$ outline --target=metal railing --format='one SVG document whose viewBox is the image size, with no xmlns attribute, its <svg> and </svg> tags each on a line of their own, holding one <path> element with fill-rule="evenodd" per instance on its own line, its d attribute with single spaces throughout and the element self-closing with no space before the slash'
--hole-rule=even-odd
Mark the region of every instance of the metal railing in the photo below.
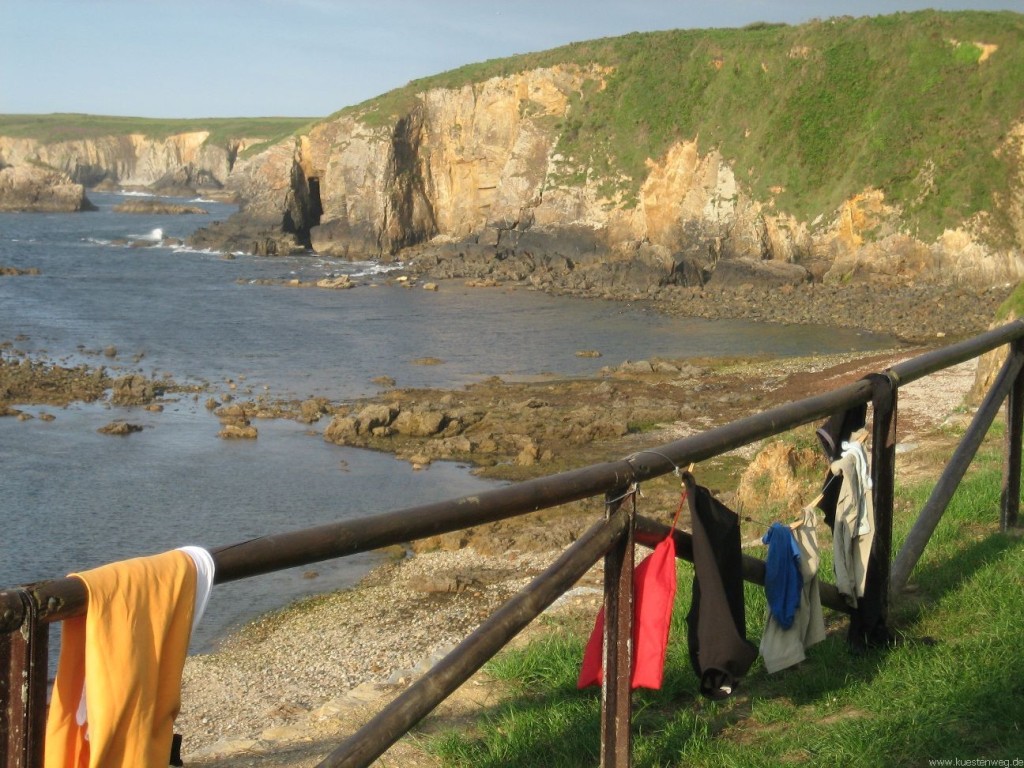
<svg viewBox="0 0 1024 768">
<path fill-rule="evenodd" d="M 1024 321 L 1016 321 L 970 339 L 918 356 L 848 385 L 778 407 L 621 459 L 520 483 L 475 495 L 292 532 L 266 536 L 213 550 L 217 584 L 358 553 L 604 495 L 607 512 L 536 579 L 493 614 L 448 655 L 322 760 L 321 766 L 367 766 L 456 689 L 595 564 L 604 557 L 605 613 L 600 762 L 607 766 L 629 766 L 631 749 L 629 668 L 631 663 L 633 554 L 636 543 L 651 546 L 669 534 L 669 527 L 636 515 L 624 500 L 633 485 L 815 421 L 871 404 L 873 502 L 876 518 L 864 603 L 873 605 L 881 624 L 887 622 L 889 598 L 902 588 L 1004 400 L 1007 404 L 1006 457 L 999 522 L 1004 529 L 1017 524 L 1020 494 L 1022 416 L 1024 412 Z M 895 559 L 891 553 L 898 388 L 1008 344 L 1008 357 Z M 0 591 L 0 768 L 34 768 L 43 764 L 49 624 L 86 613 L 86 593 L 81 580 L 62 578 Z M 822 583 L 822 605 L 854 614 L 832 585 Z M 764 562 L 744 555 L 743 578 L 764 584 Z M 677 557 L 692 561 L 693 551 L 689 533 L 674 531 Z"/>
</svg>

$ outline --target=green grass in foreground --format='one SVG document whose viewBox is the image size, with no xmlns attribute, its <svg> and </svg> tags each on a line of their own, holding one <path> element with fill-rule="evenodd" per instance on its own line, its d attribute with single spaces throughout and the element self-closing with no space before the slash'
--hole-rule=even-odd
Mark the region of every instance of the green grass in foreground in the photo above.
<svg viewBox="0 0 1024 768">
<path fill-rule="evenodd" d="M 906 640 L 899 647 L 854 658 L 846 649 L 846 619 L 826 610 L 829 639 L 809 650 L 807 662 L 772 676 L 757 661 L 734 700 L 718 703 L 701 699 L 688 660 L 684 617 L 688 610 L 692 567 L 682 562 L 678 565 L 679 588 L 663 690 L 634 693 L 634 766 L 774 766 L 784 764 L 861 766 L 928 765 L 929 759 L 1024 759 L 1024 645 L 1020 642 L 1024 616 L 1024 541 L 997 531 L 1001 460 L 998 450 L 983 448 L 937 529 L 911 579 L 917 590 L 893 606 L 892 625 Z M 574 688 L 587 630 L 556 625 L 524 649 L 504 652 L 487 666 L 489 674 L 510 684 L 515 694 L 506 702 L 482 712 L 475 733 L 443 733 L 430 743 L 435 753 L 451 766 L 587 766 L 599 764 L 599 691 Z M 894 547 L 898 548 L 931 488 L 931 483 L 899 489 Z M 762 632 L 765 603 L 762 587 L 746 585 L 748 636 L 756 644 Z M 824 551 L 823 576 L 831 575 L 831 562 Z M 832 542 L 826 531 L 818 540 L 825 551 Z"/>
</svg>

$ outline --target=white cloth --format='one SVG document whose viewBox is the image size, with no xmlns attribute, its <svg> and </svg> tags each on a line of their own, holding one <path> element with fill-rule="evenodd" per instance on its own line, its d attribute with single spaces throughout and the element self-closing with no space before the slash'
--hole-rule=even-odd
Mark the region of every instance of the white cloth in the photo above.
<svg viewBox="0 0 1024 768">
<path fill-rule="evenodd" d="M 803 584 L 799 605 L 795 614 L 793 623 L 789 629 L 783 629 L 769 610 L 759 649 L 768 673 L 774 673 L 803 661 L 806 657 L 806 649 L 826 638 L 821 604 L 818 571 L 820 557 L 816 532 L 817 515 L 814 506 L 804 509 L 804 517 L 800 524 L 792 529 L 794 538 L 800 550 L 800 568 Z"/>
<path fill-rule="evenodd" d="M 863 597 L 868 563 L 874 535 L 874 516 L 872 496 L 866 455 L 861 445 L 859 450 L 846 450 L 830 467 L 833 474 L 842 476 L 842 483 L 838 500 L 833 530 L 833 564 L 837 588 L 850 606 L 856 607 L 858 597 Z"/>
<path fill-rule="evenodd" d="M 860 441 L 845 441 L 841 443 L 842 452 L 841 457 L 852 455 L 861 489 L 870 500 L 870 494 L 866 492 L 873 490 L 873 485 L 869 469 L 869 464 L 865 447 Z M 871 532 L 872 523 L 862 505 L 858 519 L 857 535 L 861 536 Z"/>
<path fill-rule="evenodd" d="M 212 589 L 215 572 L 215 563 L 212 556 L 206 549 L 197 546 L 190 545 L 177 548 L 190 556 L 195 564 L 197 571 L 195 603 L 191 631 L 194 633 L 205 611 Z"/>
</svg>

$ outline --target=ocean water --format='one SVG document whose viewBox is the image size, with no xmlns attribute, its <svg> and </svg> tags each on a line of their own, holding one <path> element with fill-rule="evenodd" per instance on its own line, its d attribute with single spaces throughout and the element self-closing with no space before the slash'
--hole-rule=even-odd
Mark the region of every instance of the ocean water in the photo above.
<svg viewBox="0 0 1024 768">
<path fill-rule="evenodd" d="M 132 371 L 210 385 L 214 394 L 292 398 L 320 396 L 341 402 L 378 391 L 374 378 L 389 375 L 401 386 L 458 387 L 492 375 L 520 379 L 553 375 L 588 376 L 606 365 L 657 356 L 801 355 L 893 346 L 892 338 L 828 328 L 668 318 L 624 304 L 553 297 L 525 289 L 472 289 L 447 281 L 437 293 L 402 287 L 379 264 L 332 261 L 313 255 L 267 258 L 193 251 L 171 243 L 199 226 L 232 213 L 232 206 L 200 201 L 208 216 L 129 215 L 112 212 L 121 195 L 92 193 L 98 212 L 75 214 L 0 214 L 0 266 L 38 267 L 39 276 L 0 277 L 0 343 L 65 364 L 106 365 L 114 375 Z M 204 407 L 205 396 L 173 398 L 161 413 L 102 404 L 22 408 L 31 414 L 51 413 L 55 420 L 0 418 L 0 586 L 11 586 L 187 544 L 215 547 L 255 537 L 467 494 L 495 486 L 472 475 L 468 467 L 442 462 L 421 473 L 390 456 L 325 444 L 321 428 L 283 420 L 257 422 L 257 441 L 224 441 L 215 436 L 221 425 Z M 367 554 L 216 587 L 194 647 L 205 649 L 228 629 L 303 595 L 353 584 L 379 557 Z M 360 284 L 346 291 L 297 288 L 283 283 L 345 273 Z M 143 431 L 122 439 L 101 435 L 96 430 L 116 418 L 144 425 Z M 600 359 L 576 357 L 583 348 L 600 350 Z M 441 359 L 439 366 L 416 364 L 427 356 Z M 116 359 L 101 353 L 112 345 Z"/>
</svg>

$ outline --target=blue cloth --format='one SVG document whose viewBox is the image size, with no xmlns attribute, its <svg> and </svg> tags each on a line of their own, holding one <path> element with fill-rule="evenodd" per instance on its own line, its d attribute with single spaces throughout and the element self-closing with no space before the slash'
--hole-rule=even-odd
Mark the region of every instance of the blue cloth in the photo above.
<svg viewBox="0 0 1024 768">
<path fill-rule="evenodd" d="M 802 576 L 799 565 L 800 551 L 792 532 L 789 527 L 777 522 L 772 524 L 761 541 L 769 546 L 766 559 L 765 590 L 770 612 L 782 629 L 788 629 L 792 626 L 800 601 L 803 584 Z"/>
</svg>

